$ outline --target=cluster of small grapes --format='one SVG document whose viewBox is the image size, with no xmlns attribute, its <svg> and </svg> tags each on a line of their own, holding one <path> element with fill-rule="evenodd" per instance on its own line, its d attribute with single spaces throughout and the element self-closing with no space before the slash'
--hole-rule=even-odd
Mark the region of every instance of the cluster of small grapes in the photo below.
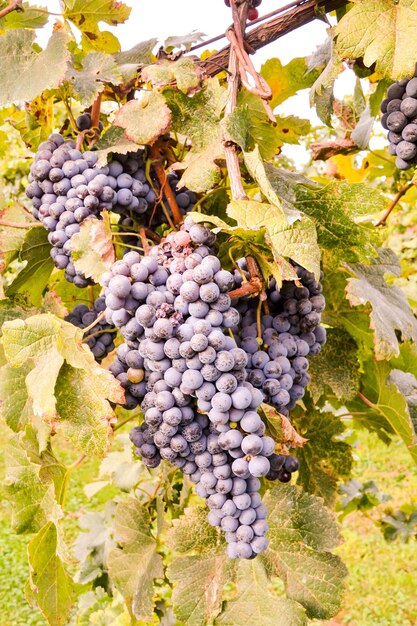
<svg viewBox="0 0 417 626">
<path fill-rule="evenodd" d="M 399 170 L 407 170 L 413 165 L 417 165 L 417 71 L 411 79 L 406 78 L 392 84 L 387 91 L 387 97 L 381 102 L 381 110 L 382 114 L 381 123 L 384 128 L 388 130 L 389 149 L 390 155 L 396 155 L 396 165 Z"/>
<path fill-rule="evenodd" d="M 31 168 L 26 194 L 32 201 L 34 217 L 40 220 L 49 232 L 48 238 L 52 246 L 51 255 L 57 268 L 64 269 L 67 280 L 82 288 L 87 286 L 91 282 L 75 270 L 71 257 L 71 237 L 80 231 L 80 223 L 92 216 L 99 217 L 102 210 L 110 210 L 122 216 L 122 225 L 133 226 L 138 216 L 150 216 L 156 213 L 155 218 L 161 222 L 163 214 L 153 190 L 146 180 L 143 151 L 118 157 L 102 168 L 97 167 L 97 154 L 89 151 L 83 153 L 76 149 L 75 143 L 71 140 L 66 140 L 56 132 L 40 145 Z M 185 189 L 176 191 L 178 180 L 175 174 L 169 176 L 169 181 L 176 194 L 177 201 L 183 212 L 191 209 L 196 200 L 195 194 Z M 88 118 L 91 125 L 91 116 L 84 114 Z"/>
<path fill-rule="evenodd" d="M 229 556 L 250 558 L 266 548 L 266 512 L 257 493 L 260 485 L 258 478 L 267 474 L 271 469 L 269 458 L 274 456 L 274 440 L 264 436 L 265 427 L 257 412 L 264 395 L 246 381 L 247 355 L 225 331 L 239 324 L 239 314 L 232 304 L 227 292 L 234 284 L 233 274 L 221 269 L 220 262 L 210 249 L 216 238 L 207 228 L 187 218 L 181 231 L 170 235 L 144 259 L 130 252 L 102 278 L 106 288 L 107 321 L 118 326 L 126 340 L 126 347 L 118 350 L 117 358 L 111 369 L 128 391 L 126 395 L 129 407 L 140 402 L 145 415 L 145 424 L 131 433 L 138 453 L 148 467 L 156 467 L 162 458 L 170 461 L 191 477 L 200 496 L 205 497 L 210 508 L 209 522 L 225 530 Z"/>
<path fill-rule="evenodd" d="M 249 21 L 253 21 L 257 19 L 259 17 L 259 13 L 257 7 L 261 6 L 262 0 L 251 0 L 249 9 L 248 10 L 247 18 Z M 224 0 L 227 7 L 231 7 L 230 1 L 231 0 Z"/>
<path fill-rule="evenodd" d="M 103 319 L 86 332 L 88 339 L 86 343 L 90 348 L 97 362 L 100 363 L 108 354 L 114 350 L 114 340 L 115 328 L 113 324 L 109 324 Z M 85 329 L 95 323 L 97 317 L 106 309 L 105 300 L 103 296 L 95 300 L 94 305 L 90 310 L 85 304 L 80 304 L 75 307 L 64 320 L 81 329 Z"/>
<path fill-rule="evenodd" d="M 308 372 L 309 363 L 307 357 L 318 354 L 326 340 L 326 332 L 324 327 L 320 325 L 321 313 L 325 307 L 321 283 L 315 280 L 314 275 L 300 266 L 294 265 L 302 287 L 292 282 L 285 282 L 280 290 L 273 279 L 267 293 L 268 313 L 262 314 L 258 324 L 257 319 L 257 299 L 240 299 L 237 307 L 243 320 L 240 328 L 232 330 L 237 334 L 238 345 L 248 354 L 247 374 L 249 382 L 264 393 L 265 402 L 274 406 L 283 414 L 288 416 L 289 412 L 303 396 L 310 379 Z M 246 261 L 242 259 L 239 263 L 244 272 L 246 269 Z"/>
<path fill-rule="evenodd" d="M 132 227 L 138 222 L 151 225 L 155 227 L 166 221 L 161 202 L 166 206 L 166 198 L 158 199 L 154 190 L 159 188 L 152 167 L 149 174 L 151 182 L 149 182 L 146 174 L 145 153 L 142 149 L 134 153 L 126 155 L 117 155 L 109 165 L 110 176 L 117 178 L 118 189 L 117 194 L 117 200 L 111 209 L 120 216 L 120 224 L 127 227 Z M 183 214 L 192 209 L 197 199 L 195 194 L 186 188 L 177 189 L 178 177 L 174 172 L 166 176 L 169 183 L 176 196 L 177 204 Z"/>
<path fill-rule="evenodd" d="M 101 185 L 104 170 L 94 167 L 97 161 L 97 156 L 91 152 L 80 153 L 72 140 L 65 140 L 60 134 L 56 133 L 50 136 L 46 142 L 41 143 L 31 167 L 26 195 L 32 200 L 32 215 L 41 222 L 49 232 L 48 238 L 52 246 L 51 255 L 57 268 L 64 269 L 67 280 L 82 288 L 90 284 L 89 280 L 76 271 L 71 259 L 71 237 L 80 231 L 80 224 L 91 215 L 97 216 L 102 207 L 108 200 L 108 189 Z M 92 186 L 96 190 L 94 194 L 90 193 Z"/>
</svg>

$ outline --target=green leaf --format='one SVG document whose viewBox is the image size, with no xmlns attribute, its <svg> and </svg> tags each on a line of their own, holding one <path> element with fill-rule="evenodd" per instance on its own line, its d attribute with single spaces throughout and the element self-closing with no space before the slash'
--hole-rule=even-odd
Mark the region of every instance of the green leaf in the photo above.
<svg viewBox="0 0 417 626">
<path fill-rule="evenodd" d="M 114 54 L 114 58 L 119 65 L 134 65 L 138 66 L 147 63 L 151 63 L 153 59 L 152 51 L 155 47 L 158 41 L 157 37 L 137 44 L 129 50 Z"/>
<path fill-rule="evenodd" d="M 369 67 L 376 62 L 376 71 L 383 76 L 396 80 L 408 75 L 413 75 L 417 56 L 417 43 L 414 36 L 414 26 L 417 15 L 417 0 L 360 0 L 355 0 L 352 7 L 335 28 L 337 51 L 342 58 L 355 59 L 362 56 L 364 64 Z"/>
<path fill-rule="evenodd" d="M 83 274 L 87 278 L 92 278 L 95 283 L 100 283 L 102 275 L 105 271 L 109 270 L 115 260 L 115 253 L 113 242 L 109 216 L 107 211 L 102 211 L 102 219 L 99 220 L 93 217 L 83 222 L 80 226 L 80 231 L 71 238 L 71 247 L 72 257 L 76 270 Z"/>
<path fill-rule="evenodd" d="M 379 241 L 379 235 L 369 220 L 369 216 L 383 210 L 386 206 L 386 199 L 374 189 L 371 195 L 368 186 L 362 183 L 334 182 L 324 186 L 318 185 L 302 176 L 276 168 L 272 165 L 265 163 L 265 171 L 270 184 L 277 195 L 281 197 L 286 206 L 305 213 L 313 220 L 317 230 L 317 236 L 320 246 L 331 253 L 328 259 L 334 267 L 342 260 L 364 260 L 376 255 L 375 246 Z"/>
<path fill-rule="evenodd" d="M 303 447 L 297 449 L 297 456 L 300 462 L 297 484 L 301 485 L 305 491 L 321 496 L 329 507 L 334 505 L 339 480 L 349 478 L 353 462 L 351 448 L 349 444 L 336 438 L 344 433 L 344 427 L 340 418 L 328 412 L 322 412 L 316 411 L 309 407 L 307 411 L 299 412 L 293 419 L 294 426 L 300 434 L 308 440 Z"/>
<path fill-rule="evenodd" d="M 185 515 L 173 522 L 173 526 L 169 532 L 167 541 L 170 548 L 176 553 L 176 557 L 169 566 L 167 572 L 169 580 L 174 584 L 172 599 L 174 611 L 177 618 L 189 626 L 203 626 L 209 623 L 220 613 L 221 608 L 223 585 L 231 579 L 235 563 L 226 557 L 224 541 L 220 541 L 220 534 L 207 523 L 207 509 L 203 507 L 193 507 L 185 510 Z"/>
<path fill-rule="evenodd" d="M 204 89 L 190 97 L 180 92 L 167 89 L 164 93 L 168 105 L 172 113 L 172 125 L 174 132 L 186 136 L 190 139 L 192 146 L 182 163 L 186 169 L 179 184 L 197 192 L 203 192 L 213 187 L 220 179 L 221 172 L 216 162 L 218 158 L 224 158 L 222 139 L 222 134 L 220 126 L 221 115 L 227 99 L 227 90 L 214 78 L 208 80 Z"/>
<path fill-rule="evenodd" d="M 201 73 L 193 60 L 186 57 L 180 57 L 177 61 L 172 61 L 165 59 L 161 59 L 155 64 L 143 68 L 142 73 L 142 80 L 149 81 L 154 85 L 158 87 L 163 87 L 175 84 L 178 89 L 186 94 L 194 92 L 199 88 L 201 80 Z"/>
<path fill-rule="evenodd" d="M 50 519 L 58 519 L 61 515 L 61 511 L 55 500 L 55 494 L 53 482 L 40 474 L 40 466 L 31 462 L 27 453 L 16 435 L 8 441 L 5 447 L 5 462 L 6 466 L 5 485 L 5 493 L 12 506 L 12 525 L 15 533 L 31 533 L 38 532 Z"/>
<path fill-rule="evenodd" d="M 301 135 L 306 134 L 311 130 L 310 123 L 306 120 L 301 120 L 293 116 L 287 117 L 277 116 L 277 122 L 275 126 L 271 123 L 259 98 L 252 94 L 244 91 L 239 94 L 238 105 L 226 119 L 226 129 L 231 140 L 237 144 L 246 152 L 254 150 L 257 145 L 262 159 L 268 160 L 277 154 L 279 147 L 286 143 L 297 143 Z"/>
<path fill-rule="evenodd" d="M 411 309 L 403 292 L 396 286 L 387 284 L 384 277 L 387 273 L 398 277 L 401 272 L 399 261 L 394 253 L 388 247 L 379 250 L 379 258 L 370 260 L 370 265 L 358 264 L 345 265 L 355 277 L 349 278 L 346 289 L 348 301 L 354 306 L 363 305 L 369 302 L 372 308 L 370 315 L 370 326 L 374 331 L 375 354 L 377 359 L 389 359 L 393 356 L 399 356 L 399 344 L 396 331 L 401 331 L 403 341 L 410 340 L 417 341 L 417 321 Z"/>
<path fill-rule="evenodd" d="M 146 92 L 140 100 L 133 100 L 124 105 L 117 113 L 115 119 L 114 124 L 125 129 L 125 134 L 128 139 L 140 145 L 153 144 L 160 135 L 169 131 L 171 126 L 171 112 L 167 105 L 164 96 L 156 92 Z"/>
<path fill-rule="evenodd" d="M 106 398 L 108 390 L 109 377 L 104 369 L 93 374 L 89 371 L 72 367 L 66 364 L 61 368 L 55 389 L 58 413 L 60 417 L 60 427 L 64 435 L 81 451 L 86 455 L 103 456 L 109 444 L 109 440 L 112 434 L 112 430 L 110 426 L 111 421 L 115 419 L 113 410 Z"/>
<path fill-rule="evenodd" d="M 265 229 L 266 239 L 270 244 L 275 258 L 286 258 L 291 259 L 316 275 L 320 276 L 320 253 L 317 243 L 314 224 L 308 218 L 289 224 L 286 218 L 278 207 L 268 204 L 252 201 L 232 201 L 229 205 L 227 211 L 229 216 L 236 220 L 240 227 L 254 229 Z"/>
<path fill-rule="evenodd" d="M 364 374 L 362 381 L 362 411 L 368 406 L 369 419 L 373 419 L 384 428 L 384 422 L 388 423 L 390 428 L 403 440 L 415 462 L 417 462 L 417 438 L 410 415 L 406 399 L 400 392 L 390 375 L 391 374 L 390 365 L 383 361 L 373 361 L 369 360 L 363 364 Z M 367 425 L 363 417 L 360 421 Z"/>
<path fill-rule="evenodd" d="M 51 246 L 48 240 L 48 232 L 42 228 L 33 228 L 27 232 L 26 236 L 20 251 L 20 261 L 26 261 L 26 265 L 19 273 L 15 279 L 6 290 L 7 296 L 13 296 L 19 293 L 28 293 L 34 305 L 40 306 L 43 292 L 47 284 L 54 267 L 53 261 L 50 255 Z"/>
<path fill-rule="evenodd" d="M 312 86 L 317 77 L 318 72 L 308 71 L 307 63 L 307 59 L 303 58 L 294 58 L 289 63 L 283 66 L 279 58 L 272 58 L 265 62 L 261 68 L 261 74 L 271 88 L 273 95 L 271 102 L 272 109 L 274 108 L 292 96 L 294 96 L 298 91 Z"/>
<path fill-rule="evenodd" d="M 408 342 L 400 344 L 400 355 L 390 360 L 391 364 L 394 368 L 397 368 L 410 373 L 417 377 L 417 345 L 411 342 Z"/>
<path fill-rule="evenodd" d="M 116 418 L 109 402 L 123 403 L 124 394 L 119 384 L 108 371 L 97 365 L 90 350 L 82 341 L 82 331 L 71 324 L 57 318 L 50 314 L 32 316 L 26 320 L 15 320 L 3 324 L 3 347 L 9 365 L 14 368 L 30 367 L 25 379 L 23 375 L 18 378 L 19 386 L 16 391 L 22 403 L 30 400 L 33 419 L 38 417 L 47 422 L 55 418 L 55 428 L 60 427 L 85 454 L 102 454 L 107 446 L 110 432 L 110 422 Z M 61 420 L 56 420 L 58 410 Z M 4 392 L 8 393 L 8 385 Z"/>
<path fill-rule="evenodd" d="M 82 42 L 84 50 L 96 50 L 111 53 L 117 53 L 120 49 L 120 44 L 116 36 L 107 31 L 103 32 L 99 30 L 98 25 L 101 21 L 113 26 L 115 26 L 126 21 L 130 14 L 131 10 L 126 4 L 112 0 L 62 0 L 64 7 L 64 17 L 72 21 L 80 30 L 82 34 Z"/>
<path fill-rule="evenodd" d="M 304 609 L 296 601 L 274 595 L 268 590 L 268 581 L 267 574 L 260 560 L 256 559 L 247 561 L 242 559 L 238 564 L 236 581 L 237 587 L 236 596 L 227 601 L 221 614 L 215 621 L 215 625 L 234 626 L 246 626 L 250 624 L 266 626 L 305 626 L 307 621 Z"/>
<path fill-rule="evenodd" d="M 342 58 L 339 54 L 332 40 L 330 40 L 330 47 L 327 64 L 314 83 L 311 89 L 310 96 L 310 105 L 315 104 L 317 113 L 320 118 L 326 125 L 331 126 L 331 119 L 333 111 L 333 101 L 334 103 L 333 89 L 335 81 L 343 70 Z"/>
<path fill-rule="evenodd" d="M 45 50 L 38 53 L 34 48 L 35 32 L 23 29 L 8 30 L 0 39 L 0 64 L 2 68 L 0 79 L 0 105 L 4 106 L 13 102 L 33 99 L 45 90 L 56 88 L 64 78 L 69 58 L 69 52 L 67 46 L 67 35 L 62 32 L 54 32 L 51 37 Z"/>
<path fill-rule="evenodd" d="M 122 77 L 120 70 L 114 59 L 111 55 L 100 52 L 91 52 L 86 55 L 82 61 L 82 69 L 79 71 L 73 67 L 68 70 L 65 79 L 71 82 L 75 91 L 80 96 L 80 101 L 83 106 L 87 106 L 91 105 L 99 93 L 103 91 L 106 83 L 112 83 L 117 84 L 121 81 Z"/>
<path fill-rule="evenodd" d="M 129 610 L 138 620 L 151 621 L 153 612 L 154 578 L 163 578 L 162 557 L 158 554 L 156 541 L 151 532 L 151 520 L 147 510 L 135 497 L 131 497 L 120 503 L 117 508 L 114 538 L 120 546 L 112 550 L 108 559 L 108 568 L 114 583 L 126 600 Z"/>
<path fill-rule="evenodd" d="M 201 42 L 206 34 L 195 30 L 185 35 L 179 36 L 171 36 L 166 39 L 164 43 L 164 49 L 169 52 L 176 48 L 180 49 L 183 48 L 187 51 L 189 51 L 191 46 L 195 43 Z"/>
<path fill-rule="evenodd" d="M 116 126 L 111 126 L 104 134 L 96 146 L 98 159 L 97 166 L 100 167 L 107 165 L 107 161 L 110 154 L 120 154 L 125 155 L 131 152 L 136 152 L 138 148 L 137 144 L 127 138 L 123 129 Z"/>
<path fill-rule="evenodd" d="M 359 380 L 360 376 L 357 345 L 348 332 L 341 329 L 327 329 L 327 342 L 318 355 L 311 359 L 309 371 L 311 378 L 309 389 L 315 403 L 330 389 L 338 399 L 352 399 L 359 389 Z"/>
<path fill-rule="evenodd" d="M 31 417 L 32 402 L 29 398 L 24 384 L 31 367 L 28 363 L 18 368 L 14 368 L 6 364 L 0 370 L 0 398 L 2 399 L 1 406 L 1 415 L 9 427 L 15 432 L 22 429 L 27 424 Z"/>
<path fill-rule="evenodd" d="M 62 554 L 63 550 L 62 542 L 55 524 L 48 522 L 31 541 L 28 547 L 28 552 L 30 568 L 30 585 L 31 591 L 30 596 L 34 599 L 51 626 L 63 626 L 68 623 L 71 608 L 75 600 L 75 586 L 64 566 Z"/>
<path fill-rule="evenodd" d="M 273 179 L 270 175 L 274 173 L 269 171 L 269 164 L 265 163 L 262 158 L 258 146 L 253 151 L 244 153 L 245 164 L 251 176 L 258 184 L 262 193 L 270 203 L 282 211 L 283 215 L 286 215 L 290 224 L 297 220 L 301 219 L 301 213 L 287 202 L 285 196 L 281 194 L 280 190 L 276 191 Z"/>
<path fill-rule="evenodd" d="M 7 14 L 4 18 L 0 19 L 0 30 L 20 28 L 34 29 L 43 27 L 48 21 L 47 9 L 43 8 L 41 9 L 26 2 L 22 2 L 21 6 L 23 10 L 21 11 L 13 11 Z M 0 3 L 0 9 L 4 8 L 9 4 L 8 0 L 2 0 Z"/>
<path fill-rule="evenodd" d="M 3 272 L 21 249 L 28 232 L 25 228 L 21 229 L 0 225 L 0 271 Z M 8 207 L 3 208 L 2 203 L 2 199 L 0 196 L 0 220 L 4 220 L 24 224 L 29 224 L 34 221 L 23 208 L 18 204 Z"/>
<path fill-rule="evenodd" d="M 394 383 L 396 387 L 406 400 L 411 419 L 415 431 L 417 427 L 417 379 L 413 374 L 404 372 L 400 370 L 392 369 L 389 378 L 389 383 Z"/>
<path fill-rule="evenodd" d="M 329 619 L 338 612 L 343 589 L 342 584 L 347 572 L 340 559 L 329 552 L 341 541 L 332 514 L 325 509 L 320 498 L 303 493 L 298 487 L 277 486 L 265 495 L 264 502 L 268 511 L 269 534 L 269 548 L 261 559 L 265 561 L 272 575 L 278 575 L 283 579 L 288 597 L 300 603 L 306 610 L 308 618 Z"/>
</svg>

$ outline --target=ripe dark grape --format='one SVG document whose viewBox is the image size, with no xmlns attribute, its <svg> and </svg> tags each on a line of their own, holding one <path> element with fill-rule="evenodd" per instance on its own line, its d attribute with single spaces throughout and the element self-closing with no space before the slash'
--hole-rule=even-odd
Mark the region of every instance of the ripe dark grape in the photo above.
<svg viewBox="0 0 417 626">
<path fill-rule="evenodd" d="M 84 335 L 87 343 L 94 355 L 96 361 L 100 363 L 115 348 L 114 341 L 116 329 L 114 325 L 107 323 L 105 319 L 102 319 Z M 79 328 L 84 329 L 91 325 L 105 309 L 105 301 L 104 297 L 100 297 L 95 300 L 93 307 L 90 309 L 85 305 L 81 304 L 76 306 L 68 315 L 65 320 L 71 323 Z"/>
<path fill-rule="evenodd" d="M 417 76 L 410 79 L 405 79 L 396 82 L 390 86 L 387 92 L 387 98 L 382 101 L 381 106 L 382 117 L 380 122 L 384 128 L 389 130 L 388 137 L 389 143 L 389 153 L 396 157 L 396 167 L 401 170 L 406 170 L 417 163 L 417 127 L 414 123 L 417 117 Z"/>
</svg>

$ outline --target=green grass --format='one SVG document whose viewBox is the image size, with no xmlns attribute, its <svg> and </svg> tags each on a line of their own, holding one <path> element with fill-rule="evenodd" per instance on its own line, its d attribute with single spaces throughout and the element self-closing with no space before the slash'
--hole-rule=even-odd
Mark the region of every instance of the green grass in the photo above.
<svg viewBox="0 0 417 626">
<path fill-rule="evenodd" d="M 352 513 L 342 522 L 342 532 L 345 542 L 337 551 L 349 569 L 349 576 L 341 613 L 333 623 L 354 626 L 413 626 L 417 624 L 417 581 L 416 574 L 417 552 L 417 542 L 412 542 L 406 545 L 399 543 L 390 544 L 385 541 L 381 532 L 374 523 L 382 514 L 388 504 L 383 504 L 371 511 L 368 518 L 360 513 Z M 358 459 L 355 465 L 355 477 L 364 482 L 372 479 L 376 481 L 381 491 L 393 496 L 388 505 L 395 509 L 405 503 L 417 498 L 417 469 L 403 444 L 397 441 L 387 447 L 373 436 L 365 432 L 359 432 L 359 445 L 356 451 Z"/>
<path fill-rule="evenodd" d="M 417 541 L 407 545 L 386 543 L 374 521 L 380 517 L 386 505 L 381 505 L 366 517 L 360 513 L 352 513 L 342 523 L 343 544 L 337 551 L 348 567 L 350 573 L 347 583 L 342 611 L 328 626 L 417 626 Z M 28 578 L 28 568 L 26 560 L 26 546 L 31 537 L 14 535 L 10 530 L 10 513 L 7 503 L 1 502 L 0 510 L 0 626 L 47 626 L 38 610 L 29 607 L 25 599 L 24 588 Z M 355 477 L 362 481 L 374 479 L 382 491 L 391 495 L 390 507 L 397 508 L 402 504 L 417 498 L 417 470 L 403 445 L 396 442 L 388 448 L 374 437 L 364 432 L 360 432 L 356 452 Z M 109 493 L 100 493 L 90 501 L 84 496 L 83 487 L 95 477 L 98 465 L 96 461 L 87 461 L 78 467 L 72 475 L 68 491 L 66 529 L 70 542 L 78 534 L 77 520 L 86 510 L 101 508 Z M 69 463 L 76 457 L 73 451 L 61 446 L 62 459 Z M 0 430 L 0 441 L 4 440 L 4 432 Z M 2 474 L 0 456 L 0 480 Z"/>
</svg>

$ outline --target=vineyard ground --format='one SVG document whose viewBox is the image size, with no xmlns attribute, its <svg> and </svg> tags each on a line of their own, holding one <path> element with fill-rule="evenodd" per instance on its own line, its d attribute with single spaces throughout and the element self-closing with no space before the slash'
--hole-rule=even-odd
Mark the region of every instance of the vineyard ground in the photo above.
<svg viewBox="0 0 417 626">
<path fill-rule="evenodd" d="M 350 571 L 342 612 L 326 626 L 415 626 L 417 622 L 417 599 L 414 568 L 417 561 L 417 542 L 406 545 L 386 543 L 381 533 L 372 520 L 380 517 L 386 505 L 381 505 L 370 513 L 368 518 L 359 513 L 350 514 L 342 523 L 344 543 L 338 550 Z M 4 472 L 0 455 L 0 613 L 2 626 L 46 626 L 46 622 L 37 610 L 29 607 L 24 599 L 24 586 L 27 580 L 26 547 L 28 538 L 10 533 L 9 519 L 10 513 L 1 492 Z M 363 482 L 376 478 L 380 491 L 393 496 L 389 503 L 394 509 L 417 496 L 417 468 L 412 462 L 402 443 L 396 441 L 388 448 L 374 437 L 361 431 L 358 435 L 358 445 L 355 450 L 356 461 L 354 476 Z M 92 460 L 82 465 L 74 471 L 68 494 L 67 508 L 70 513 L 66 521 L 73 537 L 77 535 L 77 516 L 90 509 L 97 510 L 111 495 L 107 489 L 88 501 L 81 487 L 95 478 L 98 463 Z M 63 442 L 60 446 L 61 457 L 69 462 L 75 454 Z M 0 429 L 0 453 L 1 455 L 6 435 L 3 425 Z"/>
</svg>

